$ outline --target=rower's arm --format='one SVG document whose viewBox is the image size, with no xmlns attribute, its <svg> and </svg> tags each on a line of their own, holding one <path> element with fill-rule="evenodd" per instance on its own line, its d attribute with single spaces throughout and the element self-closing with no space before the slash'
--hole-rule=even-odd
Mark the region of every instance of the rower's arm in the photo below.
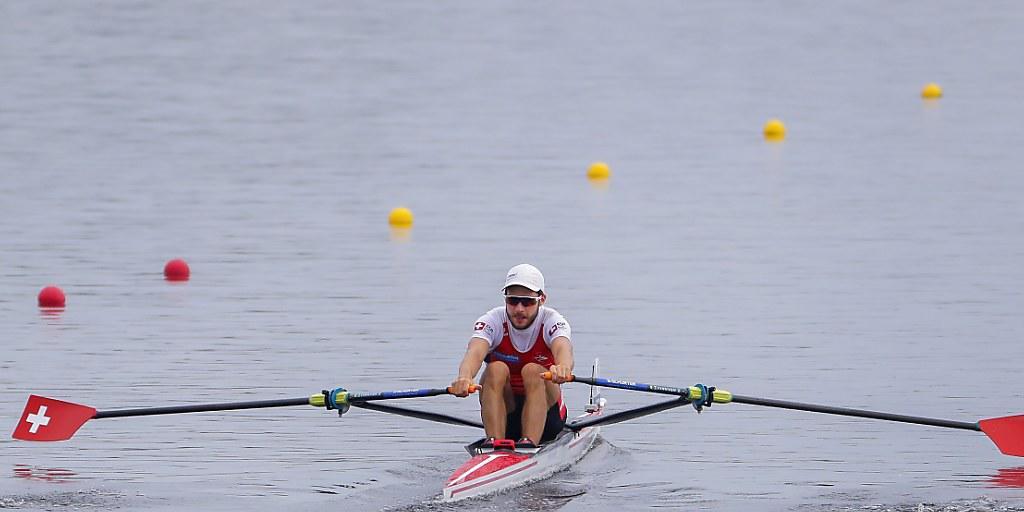
<svg viewBox="0 0 1024 512">
<path fill-rule="evenodd" d="M 464 358 L 459 366 L 458 379 L 466 379 L 473 380 L 479 371 L 485 358 L 489 351 L 490 345 L 484 340 L 478 337 L 474 337 L 470 339 Z"/>
<path fill-rule="evenodd" d="M 574 367 L 574 360 L 572 344 L 570 342 L 565 336 L 558 336 L 551 342 L 551 348 L 556 364 L 566 367 L 571 371 Z"/>
</svg>

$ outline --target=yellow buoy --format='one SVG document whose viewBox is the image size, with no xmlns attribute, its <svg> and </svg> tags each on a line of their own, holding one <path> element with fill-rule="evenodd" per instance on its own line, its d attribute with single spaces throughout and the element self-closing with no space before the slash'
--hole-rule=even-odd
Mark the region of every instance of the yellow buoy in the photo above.
<svg viewBox="0 0 1024 512">
<path fill-rule="evenodd" d="M 604 180 L 609 178 L 611 174 L 610 167 L 605 162 L 594 162 L 589 166 L 587 173 L 587 177 L 592 180 Z"/>
<path fill-rule="evenodd" d="M 399 207 L 392 210 L 389 215 L 388 221 L 391 226 L 400 227 L 408 227 L 412 226 L 414 218 L 412 212 L 407 208 L 403 207 Z"/>
<path fill-rule="evenodd" d="M 927 99 L 936 99 L 941 98 L 943 94 L 942 89 L 938 84 L 934 83 L 927 83 L 922 90 L 921 94 L 922 98 Z"/>
<path fill-rule="evenodd" d="M 786 129 L 784 124 L 778 119 L 772 119 L 765 123 L 763 130 L 764 136 L 766 139 L 775 141 L 784 139 L 786 134 Z"/>
</svg>

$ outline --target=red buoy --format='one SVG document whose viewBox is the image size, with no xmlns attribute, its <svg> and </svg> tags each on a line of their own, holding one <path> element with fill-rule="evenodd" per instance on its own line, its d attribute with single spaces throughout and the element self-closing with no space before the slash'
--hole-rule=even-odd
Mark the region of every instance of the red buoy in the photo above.
<svg viewBox="0 0 1024 512">
<path fill-rule="evenodd" d="M 65 307 L 66 301 L 65 295 L 61 288 L 51 285 L 43 288 L 38 295 L 38 306 L 44 308 L 61 308 Z"/>
<path fill-rule="evenodd" d="M 189 280 L 190 274 L 190 269 L 187 263 L 182 259 L 172 259 L 165 264 L 164 271 L 165 279 L 169 281 L 185 281 Z"/>
</svg>

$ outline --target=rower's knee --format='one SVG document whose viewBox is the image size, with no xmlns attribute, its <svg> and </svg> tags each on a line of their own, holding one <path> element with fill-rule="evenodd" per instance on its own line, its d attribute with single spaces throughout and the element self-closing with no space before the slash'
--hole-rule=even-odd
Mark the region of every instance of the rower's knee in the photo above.
<svg viewBox="0 0 1024 512">
<path fill-rule="evenodd" d="M 548 370 L 544 367 L 536 363 L 527 363 L 523 368 L 521 372 L 524 377 L 535 377 L 543 380 L 541 375 Z"/>
<path fill-rule="evenodd" d="M 481 383 L 484 388 L 495 390 L 503 390 L 509 380 L 510 374 L 510 369 L 504 362 L 498 361 L 487 363 Z"/>
<path fill-rule="evenodd" d="M 542 378 L 542 374 L 547 370 L 542 366 L 535 363 L 528 363 L 523 368 L 521 372 L 524 388 L 528 389 L 536 389 L 543 388 L 547 381 Z"/>
</svg>

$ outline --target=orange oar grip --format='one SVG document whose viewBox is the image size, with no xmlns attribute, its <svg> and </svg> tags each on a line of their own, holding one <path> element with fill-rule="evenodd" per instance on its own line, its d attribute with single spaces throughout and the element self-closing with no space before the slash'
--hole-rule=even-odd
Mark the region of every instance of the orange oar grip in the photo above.
<svg viewBox="0 0 1024 512">
<path fill-rule="evenodd" d="M 540 376 L 545 380 L 552 380 L 553 375 L 549 370 L 548 372 L 543 372 Z M 574 375 L 570 375 L 567 381 L 571 382 L 575 380 L 575 376 Z"/>
<path fill-rule="evenodd" d="M 471 394 L 476 392 L 481 388 L 479 385 L 475 384 L 471 384 L 468 389 L 468 392 Z M 447 386 L 447 391 L 452 394 L 453 394 L 453 387 L 449 386 L 448 388 Z"/>
</svg>

